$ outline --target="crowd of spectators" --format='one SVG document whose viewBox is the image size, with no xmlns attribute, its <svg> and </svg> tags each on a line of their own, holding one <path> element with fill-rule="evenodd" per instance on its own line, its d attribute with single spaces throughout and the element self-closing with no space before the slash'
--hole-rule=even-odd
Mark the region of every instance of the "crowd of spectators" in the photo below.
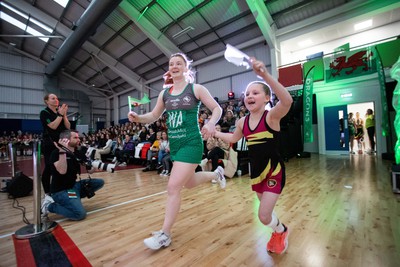
<svg viewBox="0 0 400 267">
<path fill-rule="evenodd" d="M 102 155 L 106 154 L 110 155 L 113 162 L 117 162 L 122 166 L 129 164 L 131 158 L 135 159 L 135 149 L 140 149 L 142 144 L 149 143 L 151 148 L 150 157 L 146 154 L 144 162 L 149 168 L 149 160 L 155 160 L 156 167 L 162 170 L 163 162 L 157 159 L 158 155 L 168 154 L 164 145 L 162 153 L 158 153 L 159 148 L 152 147 L 157 138 L 157 132 L 160 137 L 162 132 L 167 132 L 166 116 L 164 115 L 152 124 L 129 123 L 120 124 L 101 129 L 94 132 L 84 133 L 80 133 L 81 139 L 81 147 L 86 151 L 90 151 L 88 156 L 98 160 Z M 10 142 L 15 145 L 17 156 L 28 156 L 32 155 L 32 145 L 35 140 L 41 140 L 41 134 L 22 133 L 21 131 L 4 131 L 0 138 L 0 158 L 9 158 L 8 145 Z M 222 117 L 218 123 L 221 127 L 221 132 L 234 132 L 236 121 L 247 114 L 247 110 L 243 104 L 243 98 L 221 102 L 220 104 L 223 111 Z M 199 124 L 200 128 L 206 123 L 210 115 L 210 111 L 201 107 L 199 115 Z M 207 154 L 207 148 L 205 144 L 205 158 Z M 110 147 L 110 141 L 114 144 Z M 169 173 L 169 170 L 162 173 Z M 140 155 L 138 150 L 136 155 Z M 156 141 L 161 142 L 162 140 Z"/>
<path fill-rule="evenodd" d="M 41 139 L 41 135 L 37 134 L 28 133 L 28 132 L 23 133 L 23 132 L 19 130 L 15 132 L 13 131 L 4 131 L 0 137 L 0 158 L 5 159 L 9 159 L 9 145 L 11 142 L 16 150 L 16 156 L 28 156 L 32 155 L 33 142 Z"/>
</svg>

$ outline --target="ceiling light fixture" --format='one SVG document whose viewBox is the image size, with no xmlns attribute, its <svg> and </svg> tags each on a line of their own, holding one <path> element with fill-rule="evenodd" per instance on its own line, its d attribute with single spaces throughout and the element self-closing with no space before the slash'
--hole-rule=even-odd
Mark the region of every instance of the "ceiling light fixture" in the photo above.
<svg viewBox="0 0 400 267">
<path fill-rule="evenodd" d="M 371 27 L 372 25 L 372 19 L 368 20 L 358 23 L 354 25 L 354 30 L 357 31 L 367 28 Z"/>
<path fill-rule="evenodd" d="M 14 35 L 0 34 L 0 37 L 7 37 L 24 38 L 57 38 L 61 39 L 65 37 L 61 36 L 55 35 Z"/>
<path fill-rule="evenodd" d="M 187 32 L 191 31 L 195 29 L 191 26 L 188 27 L 173 35 L 172 38 L 175 39 L 183 35 L 184 34 L 189 33 Z"/>
<path fill-rule="evenodd" d="M 65 8 L 69 1 L 70 0 L 54 0 L 54 2 L 58 3 L 60 5 Z"/>
<path fill-rule="evenodd" d="M 313 43 L 311 39 L 307 39 L 305 40 L 300 42 L 297 44 L 301 47 L 306 47 L 312 45 Z"/>
</svg>

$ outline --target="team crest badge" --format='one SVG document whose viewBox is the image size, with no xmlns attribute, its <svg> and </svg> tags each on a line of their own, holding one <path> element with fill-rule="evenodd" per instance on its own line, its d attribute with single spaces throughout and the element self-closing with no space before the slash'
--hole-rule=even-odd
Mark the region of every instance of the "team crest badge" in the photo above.
<svg viewBox="0 0 400 267">
<path fill-rule="evenodd" d="M 272 188 L 276 186 L 277 182 L 275 179 L 269 179 L 267 182 L 267 186 L 270 188 Z"/>
</svg>

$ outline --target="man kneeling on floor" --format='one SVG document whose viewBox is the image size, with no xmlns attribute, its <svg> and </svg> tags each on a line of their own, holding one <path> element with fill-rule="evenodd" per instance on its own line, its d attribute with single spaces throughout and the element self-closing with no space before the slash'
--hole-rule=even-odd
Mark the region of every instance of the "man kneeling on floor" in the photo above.
<svg viewBox="0 0 400 267">
<path fill-rule="evenodd" d="M 86 165 L 89 173 L 93 173 L 96 166 L 105 165 L 110 165 L 100 169 L 114 171 L 111 164 L 92 162 L 77 151 L 80 141 L 78 133 L 70 130 L 66 130 L 60 134 L 60 139 L 57 145 L 58 150 L 53 151 L 50 158 L 52 179 L 50 188 L 51 196 L 46 195 L 42 202 L 41 210 L 44 217 L 50 212 L 61 215 L 72 220 L 83 220 L 86 216 L 86 212 L 80 199 L 86 197 L 90 198 L 94 196 L 96 191 L 103 187 L 104 183 L 104 179 L 97 179 L 88 177 L 88 179 L 80 179 L 81 165 Z"/>
</svg>

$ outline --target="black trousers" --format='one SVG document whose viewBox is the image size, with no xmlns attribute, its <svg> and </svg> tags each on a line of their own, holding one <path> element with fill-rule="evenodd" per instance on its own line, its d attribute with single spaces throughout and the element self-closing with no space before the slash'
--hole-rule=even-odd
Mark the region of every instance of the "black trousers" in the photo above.
<svg viewBox="0 0 400 267">
<path fill-rule="evenodd" d="M 371 151 L 375 151 L 375 142 L 374 138 L 375 132 L 375 128 L 373 125 L 372 127 L 368 127 L 367 130 L 368 137 L 370 141 L 371 147 Z"/>
<path fill-rule="evenodd" d="M 218 166 L 218 160 L 224 158 L 224 150 L 219 147 L 215 147 L 209 151 L 207 155 L 207 159 L 211 160 L 212 167 L 211 171 L 214 171 Z"/>
<path fill-rule="evenodd" d="M 43 140 L 42 147 L 44 148 L 42 148 L 45 164 L 41 179 L 43 187 L 45 194 L 50 193 L 51 170 L 51 166 L 50 157 L 52 152 L 57 149 L 54 144 L 51 140 Z"/>
</svg>

